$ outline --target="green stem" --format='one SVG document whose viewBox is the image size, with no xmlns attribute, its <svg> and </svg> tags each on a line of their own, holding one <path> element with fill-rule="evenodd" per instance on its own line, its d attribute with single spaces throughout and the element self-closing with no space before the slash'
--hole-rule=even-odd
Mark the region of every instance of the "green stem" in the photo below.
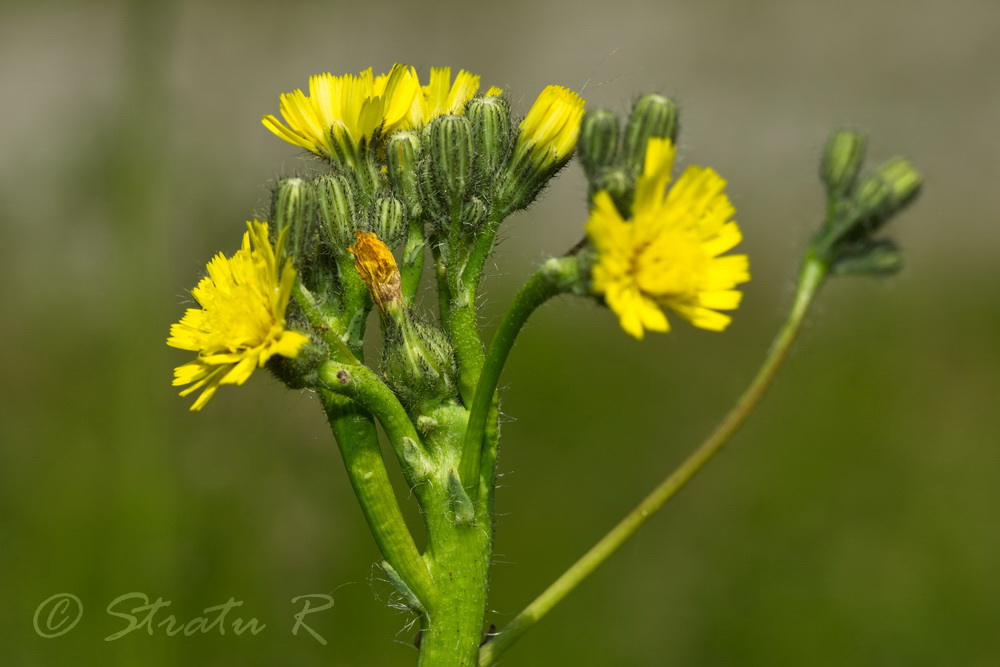
<svg viewBox="0 0 1000 667">
<path fill-rule="evenodd" d="M 336 259 L 340 291 L 342 319 L 345 331 L 341 332 L 349 348 L 354 351 L 356 359 L 363 360 L 364 337 L 368 316 L 374 304 L 368 288 L 356 270 L 354 260 L 348 253 L 341 253 Z"/>
<path fill-rule="evenodd" d="M 479 332 L 475 308 L 481 276 L 487 259 L 490 254 L 501 218 L 494 216 L 487 220 L 485 228 L 480 234 L 468 257 L 460 263 L 454 255 L 457 251 L 457 237 L 452 241 L 450 261 L 454 267 L 448 277 L 448 291 L 450 295 L 447 320 L 443 318 L 452 340 L 459 369 L 459 393 L 466 406 L 471 404 L 479 379 L 485 356 Z M 453 222 L 452 229 L 456 229 L 459 224 Z"/>
<path fill-rule="evenodd" d="M 331 323 L 320 310 L 312 294 L 302 285 L 301 281 L 296 280 L 293 287 L 293 297 L 296 303 L 303 312 L 312 327 L 321 333 L 323 339 L 327 344 L 332 355 L 337 359 L 345 363 L 357 363 L 357 360 L 351 351 L 341 338 L 343 332 L 338 330 L 337 323 Z"/>
<path fill-rule="evenodd" d="M 485 262 L 492 252 L 497 232 L 500 224 L 507 214 L 507 212 L 492 214 L 487 220 L 484 229 L 480 232 L 473 248 L 465 264 L 460 281 L 466 288 L 477 289 L 485 266 Z"/>
<path fill-rule="evenodd" d="M 427 527 L 427 546 L 425 554 L 435 588 L 435 596 L 430 601 L 423 616 L 419 665 L 423 667 L 450 667 L 462 665 L 470 667 L 476 664 L 483 631 L 490 562 L 492 553 L 493 517 L 490 512 L 466 512 L 460 499 L 465 495 L 455 472 L 460 443 L 467 427 L 467 413 L 464 408 L 445 410 L 436 415 L 438 426 L 427 435 L 427 444 L 437 461 L 437 468 L 428 480 L 421 506 Z"/>
<path fill-rule="evenodd" d="M 466 291 L 459 285 L 455 291 L 455 296 L 452 300 L 449 309 L 448 332 L 454 350 L 459 372 L 459 395 L 466 406 L 471 404 L 485 359 L 485 354 L 479 331 L 475 308 L 476 293 Z"/>
<path fill-rule="evenodd" d="M 433 585 L 428 567 L 418 550 L 405 521 L 389 480 L 378 443 L 378 435 L 371 415 L 349 398 L 331 392 L 321 391 L 321 397 L 330 425 L 342 454 L 346 470 L 367 522 L 383 557 L 424 605 L 433 598 Z"/>
<path fill-rule="evenodd" d="M 419 497 L 426 478 L 433 466 L 408 415 L 396 396 L 368 367 L 358 364 L 343 364 L 333 361 L 326 361 L 318 368 L 318 376 L 327 391 L 344 395 L 356 401 L 375 416 L 381 424 L 398 459 L 408 485 Z"/>
<path fill-rule="evenodd" d="M 403 253 L 401 272 L 401 287 L 404 298 L 408 305 L 412 305 L 418 290 L 423 271 L 425 242 L 424 227 L 423 221 L 417 217 L 410 221 Z"/>
<path fill-rule="evenodd" d="M 436 590 L 436 595 L 424 618 L 419 661 L 420 667 L 474 667 L 482 639 L 492 546 L 492 518 L 484 513 L 467 525 L 456 523 L 452 518 L 450 506 L 452 501 L 446 489 L 435 487 L 435 500 L 427 508 L 429 566 Z"/>
<path fill-rule="evenodd" d="M 806 258 L 800 272 L 796 295 L 788 318 L 774 341 L 764 362 L 757 374 L 731 410 L 716 428 L 681 465 L 658 486 L 628 515 L 519 614 L 497 635 L 481 648 L 479 659 L 480 667 L 492 666 L 498 657 L 603 563 L 722 449 L 725 444 L 757 405 L 769 387 L 786 357 L 799 331 L 810 306 L 828 271 L 828 265 L 811 253 Z"/>
<path fill-rule="evenodd" d="M 446 330 L 450 331 L 449 327 L 450 315 L 450 291 L 448 286 L 447 273 L 447 266 L 442 257 L 440 235 L 432 231 L 429 238 L 432 257 L 434 262 L 434 274 L 437 287 L 438 295 L 439 318 L 442 325 Z"/>
<path fill-rule="evenodd" d="M 501 373 L 511 349 L 521 329 L 534 310 L 553 296 L 566 291 L 578 272 L 576 257 L 564 257 L 547 261 L 525 284 L 514 298 L 503 318 L 486 355 L 471 404 L 469 424 L 464 437 L 459 475 L 471 499 L 475 502 L 478 494 L 480 467 L 485 432 L 492 411 L 495 415 L 495 403 L 494 396 Z"/>
</svg>

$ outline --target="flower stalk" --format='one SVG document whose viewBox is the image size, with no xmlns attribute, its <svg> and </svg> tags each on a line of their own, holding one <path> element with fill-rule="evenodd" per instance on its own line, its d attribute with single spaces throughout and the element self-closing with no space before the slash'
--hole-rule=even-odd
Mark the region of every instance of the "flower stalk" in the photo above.
<svg viewBox="0 0 1000 667">
<path fill-rule="evenodd" d="M 377 432 L 371 414 L 346 397 L 330 392 L 321 392 L 322 402 L 332 431 L 339 446 L 350 482 L 382 556 L 406 583 L 420 601 L 432 598 L 433 586 L 428 568 L 418 549 L 404 518 L 387 473 L 379 446 Z"/>
<path fill-rule="evenodd" d="M 706 465 L 725 445 L 760 402 L 786 358 L 799 332 L 811 305 L 828 271 L 828 267 L 811 253 L 806 259 L 800 272 L 795 297 L 788 317 L 774 341 L 762 365 L 747 388 L 730 411 L 712 432 L 677 469 L 667 477 L 606 535 L 522 611 L 481 649 L 478 664 L 482 667 L 492 666 L 502 654 L 611 556 Z"/>
<path fill-rule="evenodd" d="M 496 388 L 507 358 L 520 331 L 532 313 L 551 298 L 561 293 L 569 291 L 579 282 L 579 264 L 576 257 L 568 256 L 550 260 L 529 279 L 514 298 L 497 329 L 485 359 L 471 405 L 469 424 L 464 436 L 460 474 L 467 491 L 475 501 L 479 492 L 479 478 L 484 448 L 491 446 L 486 438 L 488 425 L 496 420 Z M 495 460 L 495 452 L 486 452 L 489 460 Z"/>
</svg>

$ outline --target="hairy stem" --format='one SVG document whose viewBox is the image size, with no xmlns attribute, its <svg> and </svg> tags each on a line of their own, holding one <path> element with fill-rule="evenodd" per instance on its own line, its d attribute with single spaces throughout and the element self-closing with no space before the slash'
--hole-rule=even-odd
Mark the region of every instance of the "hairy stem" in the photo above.
<svg viewBox="0 0 1000 667">
<path fill-rule="evenodd" d="M 433 585 L 428 567 L 418 550 L 405 521 L 389 480 L 379 446 L 376 428 L 371 415 L 349 398 L 323 390 L 320 394 L 332 430 L 342 454 L 348 476 L 382 556 L 387 561 L 424 605 L 433 597 Z"/>
<path fill-rule="evenodd" d="M 484 436 L 492 413 L 495 421 L 496 409 L 495 392 L 502 371 L 514 343 L 521 329 L 534 310 L 554 296 L 565 291 L 579 269 L 575 257 L 564 257 L 548 261 L 529 279 L 514 298 L 503 318 L 486 355 L 471 404 L 469 424 L 464 437 L 459 475 L 467 492 L 475 503 L 478 494 L 480 463 L 483 453 Z M 486 456 L 492 460 L 496 458 L 494 452 Z"/>
<path fill-rule="evenodd" d="M 428 458 L 419 436 L 405 409 L 396 396 L 368 366 L 357 364 L 343 364 L 333 361 L 326 361 L 319 367 L 318 374 L 325 390 L 349 397 L 373 414 L 382 426 L 397 457 L 408 486 L 419 496 L 428 470 L 432 465 Z"/>
<path fill-rule="evenodd" d="M 401 289 L 407 304 L 412 305 L 418 291 L 424 267 L 425 242 L 424 225 L 422 220 L 418 218 L 410 221 L 403 253 L 401 272 Z"/>
<path fill-rule="evenodd" d="M 779 332 L 758 372 L 732 409 L 712 432 L 681 465 L 658 486 L 629 514 L 531 603 L 498 634 L 481 648 L 479 660 L 480 667 L 494 664 L 497 658 L 602 564 L 717 454 L 754 409 L 772 383 L 799 332 L 808 310 L 828 271 L 828 265 L 811 253 L 806 258 L 801 269 L 795 298 L 787 320 Z"/>
<path fill-rule="evenodd" d="M 343 331 L 338 331 L 341 327 L 341 323 L 329 321 L 322 313 L 312 294 L 302 285 L 301 281 L 296 280 L 293 289 L 293 297 L 296 303 L 305 315 L 310 325 L 319 332 L 329 348 L 334 358 L 346 363 L 357 363 L 355 356 L 341 338 Z"/>
</svg>

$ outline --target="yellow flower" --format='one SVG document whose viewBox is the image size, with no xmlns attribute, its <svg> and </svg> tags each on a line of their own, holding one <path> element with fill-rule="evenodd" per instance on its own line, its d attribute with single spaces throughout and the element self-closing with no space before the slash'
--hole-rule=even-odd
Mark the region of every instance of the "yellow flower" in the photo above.
<svg viewBox="0 0 1000 667">
<path fill-rule="evenodd" d="M 533 153 L 533 161 L 549 165 L 555 164 L 566 160 L 575 147 L 579 133 L 580 122 L 584 112 L 585 102 L 579 95 L 567 88 L 555 85 L 549 85 L 541 92 L 521 124 L 516 150 L 518 154 Z"/>
<path fill-rule="evenodd" d="M 355 256 L 355 268 L 380 308 L 384 310 L 389 306 L 397 304 L 401 296 L 401 277 L 392 252 L 374 233 L 355 231 L 356 243 L 347 250 Z"/>
<path fill-rule="evenodd" d="M 398 128 L 387 126 L 387 131 L 394 129 L 419 129 L 434 119 L 443 115 L 464 113 L 465 107 L 479 89 L 480 77 L 461 69 L 452 84 L 451 79 L 451 67 L 441 68 L 431 68 L 428 85 L 422 86 L 420 93 L 415 96 L 405 120 Z M 486 95 L 491 96 L 501 94 L 501 90 L 492 86 Z"/>
<path fill-rule="evenodd" d="M 725 181 L 713 169 L 689 166 L 667 192 L 675 151 L 669 139 L 653 138 L 648 144 L 643 171 L 636 183 L 632 220 L 622 219 L 608 191 L 600 191 L 595 196 L 587 227 L 588 236 L 599 255 L 592 271 L 592 290 L 603 297 L 619 318 L 622 329 L 640 340 L 645 330 L 669 331 L 668 321 L 659 307 L 667 307 L 699 328 L 722 331 L 732 319 L 717 310 L 735 310 L 743 295 L 733 287 L 750 279 L 747 255 L 719 256 L 738 244 L 742 237 L 736 222 L 729 220 L 735 211 L 724 191 Z"/>
<path fill-rule="evenodd" d="M 396 63 L 389 73 L 373 77 L 371 67 L 357 75 L 334 76 L 328 73 L 309 77 L 309 96 L 298 90 L 280 95 L 280 112 L 288 126 L 283 124 L 273 115 L 263 116 L 263 124 L 282 139 L 320 155 L 336 160 L 341 153 L 352 157 L 357 146 L 364 142 L 373 140 L 377 132 L 385 128 L 392 128 L 404 121 L 420 88 L 415 69 Z"/>
<path fill-rule="evenodd" d="M 285 315 L 295 277 L 295 271 L 289 260 L 278 270 L 283 248 L 284 234 L 280 235 L 275 248 L 269 241 L 267 223 L 255 221 L 249 224 L 240 249 L 230 259 L 219 253 L 207 265 L 208 274 L 191 293 L 202 307 L 188 309 L 180 321 L 172 325 L 167 345 L 197 352 L 198 359 L 175 368 L 174 386 L 193 385 L 180 392 L 181 397 L 205 388 L 190 409 L 200 410 L 221 384 L 243 384 L 255 369 L 263 366 L 275 353 L 293 359 L 308 339 L 305 335 L 286 329 Z"/>
</svg>

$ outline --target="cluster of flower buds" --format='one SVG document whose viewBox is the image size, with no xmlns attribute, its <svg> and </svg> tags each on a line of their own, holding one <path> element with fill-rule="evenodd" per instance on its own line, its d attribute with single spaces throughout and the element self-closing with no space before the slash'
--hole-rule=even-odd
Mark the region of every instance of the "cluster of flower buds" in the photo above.
<svg viewBox="0 0 1000 667">
<path fill-rule="evenodd" d="M 590 214 L 586 227 L 587 239 L 579 248 L 580 263 L 588 274 L 585 288 L 615 312 L 624 331 L 641 340 L 646 331 L 665 332 L 671 330 L 663 309 L 668 309 L 701 329 L 723 331 L 733 319 L 722 311 L 736 310 L 743 296 L 738 286 L 750 279 L 748 257 L 741 254 L 726 254 L 742 240 L 742 232 L 733 217 L 735 210 L 724 190 L 727 182 L 712 169 L 689 165 L 673 180 L 676 137 L 678 133 L 678 107 L 671 99 L 659 94 L 645 94 L 636 100 L 623 127 L 616 114 L 601 110 L 586 113 L 582 122 L 579 153 L 589 186 Z"/>
<path fill-rule="evenodd" d="M 865 136 L 853 131 L 841 130 L 833 132 L 827 143 L 820 169 L 821 178 L 827 190 L 828 206 L 827 219 L 813 240 L 813 249 L 833 273 L 883 275 L 895 273 L 902 267 L 902 252 L 892 240 L 877 236 L 887 222 L 910 205 L 918 196 L 922 187 L 922 178 L 908 160 L 896 157 L 865 173 L 861 173 L 866 147 Z"/>
<path fill-rule="evenodd" d="M 678 107 L 672 100 L 659 94 L 646 94 L 636 100 L 622 130 L 618 115 L 606 110 L 596 110 L 587 113 L 582 120 L 579 154 L 588 182 L 590 200 L 599 191 L 608 191 L 621 214 L 627 218 L 631 215 L 632 200 L 636 181 L 644 169 L 646 152 L 650 139 L 666 138 L 675 144 L 678 131 Z"/>
<path fill-rule="evenodd" d="M 432 68 L 428 85 L 421 85 L 413 68 L 396 64 L 389 73 L 373 77 L 371 69 L 356 75 L 311 77 L 308 96 L 300 90 L 281 95 L 281 113 L 287 125 L 268 114 L 263 124 L 278 136 L 323 158 L 329 168 L 319 175 L 279 180 L 273 192 L 271 214 L 274 234 L 285 234 L 287 253 L 298 272 L 301 287 L 323 312 L 325 322 L 351 349 L 361 350 L 368 312 L 377 304 L 383 316 L 385 373 L 394 389 L 408 387 L 443 399 L 454 393 L 454 364 L 448 336 L 412 313 L 427 248 L 431 248 L 446 303 L 473 304 L 483 263 L 492 249 L 499 223 L 511 213 L 530 204 L 552 176 L 567 163 L 575 149 L 584 103 L 578 95 L 558 85 L 545 88 L 520 124 L 512 117 L 510 103 L 498 87 L 479 94 L 479 77 L 460 70 L 453 82 L 450 68 Z M 395 292 L 391 299 L 379 295 L 379 278 L 391 274 Z M 381 273 L 363 272 L 377 260 L 382 263 Z M 369 251 L 377 243 L 385 251 Z"/>
</svg>

